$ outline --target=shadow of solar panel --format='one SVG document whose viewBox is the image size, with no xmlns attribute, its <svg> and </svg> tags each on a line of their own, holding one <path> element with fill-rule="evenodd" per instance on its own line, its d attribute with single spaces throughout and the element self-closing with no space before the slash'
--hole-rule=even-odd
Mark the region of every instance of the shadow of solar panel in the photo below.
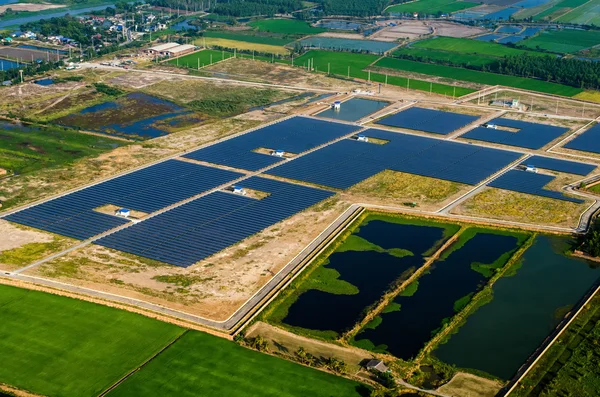
<svg viewBox="0 0 600 397">
<path fill-rule="evenodd" d="M 251 178 L 239 183 L 244 188 L 271 193 L 261 200 L 224 192 L 214 192 L 98 240 L 96 244 L 182 267 L 187 267 L 230 246 L 333 195 L 333 192 L 256 177 Z"/>
<path fill-rule="evenodd" d="M 412 107 L 405 110 L 377 121 L 378 124 L 395 127 L 422 131 L 439 134 L 446 135 L 467 125 L 478 119 L 480 117 L 443 111 L 428 109 L 417 107 Z"/>
<path fill-rule="evenodd" d="M 600 153 L 600 124 L 596 124 L 596 125 L 576 137 L 563 146 L 565 148 L 581 151 L 591 152 L 596 153 Z"/>
<path fill-rule="evenodd" d="M 488 122 L 488 125 L 494 125 L 519 129 L 518 133 L 499 129 L 483 127 L 477 127 L 460 136 L 462 138 L 470 139 L 532 149 L 537 149 L 541 148 L 568 131 L 566 128 L 502 118 L 498 118 Z"/>
<path fill-rule="evenodd" d="M 236 179 L 243 174 L 176 160 L 169 160 L 132 173 L 92 186 L 9 215 L 4 219 L 17 223 L 78 239 L 86 239 L 129 222 L 125 219 L 93 211 L 99 207 L 110 204 L 142 212 L 151 213 Z"/>
<path fill-rule="evenodd" d="M 184 157 L 196 160 L 243 169 L 255 171 L 276 163 L 282 161 L 283 158 L 252 152 L 259 148 L 278 150 L 298 154 L 314 148 L 360 129 L 360 127 L 351 125 L 303 117 L 294 117 L 277 123 L 187 154 Z"/>
<path fill-rule="evenodd" d="M 585 176 L 592 172 L 597 166 L 593 164 L 577 162 L 540 156 L 532 156 L 520 164 L 525 165 L 529 165 L 538 168 L 562 172 Z"/>
<path fill-rule="evenodd" d="M 374 129 L 369 129 L 362 133 L 368 137 L 383 139 L 390 141 L 384 145 L 372 144 L 348 139 L 337 142 L 317 151 L 271 169 L 268 173 L 273 175 L 339 189 L 346 189 L 386 169 L 469 184 L 476 184 L 518 159 L 522 154 L 513 152 L 412 135 Z"/>
<path fill-rule="evenodd" d="M 510 170 L 487 185 L 491 187 L 539 196 L 577 203 L 583 203 L 583 200 L 566 196 L 560 192 L 545 189 L 544 186 L 545 186 L 556 178 L 550 175 L 538 174 L 530 172 L 515 170 Z"/>
</svg>

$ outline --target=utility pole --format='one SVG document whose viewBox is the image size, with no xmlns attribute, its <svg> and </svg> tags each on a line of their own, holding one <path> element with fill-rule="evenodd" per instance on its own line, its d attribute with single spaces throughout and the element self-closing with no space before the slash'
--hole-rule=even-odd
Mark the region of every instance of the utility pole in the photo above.
<svg viewBox="0 0 600 397">
<path fill-rule="evenodd" d="M 21 83 L 23 83 L 23 71 L 21 68 L 19 71 L 20 75 Z"/>
<path fill-rule="evenodd" d="M 213 62 L 212 59 L 212 54 L 210 54 L 210 62 L 211 66 Z"/>
<path fill-rule="evenodd" d="M 328 70 L 327 74 L 330 75 L 330 63 L 328 63 Z"/>
<path fill-rule="evenodd" d="M 432 82 L 430 82 L 430 96 L 432 93 Z"/>
<path fill-rule="evenodd" d="M 456 87 L 454 87 L 453 90 L 453 100 L 455 98 L 456 94 Z"/>
<path fill-rule="evenodd" d="M 348 73 L 347 76 L 349 80 L 350 77 L 350 66 L 348 66 Z"/>
</svg>

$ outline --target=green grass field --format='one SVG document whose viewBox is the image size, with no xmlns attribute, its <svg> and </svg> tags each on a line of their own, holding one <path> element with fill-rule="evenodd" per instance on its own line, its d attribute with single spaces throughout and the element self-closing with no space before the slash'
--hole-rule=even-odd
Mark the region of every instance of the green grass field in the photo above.
<svg viewBox="0 0 600 397">
<path fill-rule="evenodd" d="M 496 61 L 496 59 L 488 56 L 480 56 L 441 51 L 429 49 L 407 48 L 401 48 L 393 52 L 392 56 L 399 57 L 408 56 L 415 57 L 423 61 L 429 60 L 436 63 L 444 62 L 454 65 L 466 65 L 481 67 L 485 65 L 488 65 Z"/>
<path fill-rule="evenodd" d="M 551 21 L 563 15 L 571 10 L 580 6 L 584 4 L 590 0 L 563 0 L 557 2 L 555 1 L 553 5 L 534 15 L 534 20 L 538 21 L 541 20 L 547 20 Z"/>
<path fill-rule="evenodd" d="M 417 73 L 482 84 L 491 85 L 500 85 L 565 96 L 573 96 L 582 92 L 582 89 L 538 80 L 523 78 L 515 76 L 509 76 L 446 66 L 440 65 L 428 64 L 404 60 L 388 58 L 383 58 L 376 63 L 375 66 L 385 68 Z"/>
<path fill-rule="evenodd" d="M 111 392 L 110 396 L 282 396 L 299 397 L 360 396 L 359 391 L 368 393 L 368 388 L 359 383 L 244 348 L 230 341 L 195 331 L 191 331 L 126 311 L 41 292 L 0 285 L 0 350 L 2 361 L 0 368 L 0 382 L 38 394 L 59 397 L 90 397 L 97 396 L 180 337 L 177 341 Z"/>
<path fill-rule="evenodd" d="M 556 20 L 559 22 L 586 25 L 593 25 L 597 27 L 600 26 L 600 0 L 590 0 L 582 4 L 578 4 L 584 0 L 566 0 L 577 2 L 576 5 L 570 5 L 571 9 Z M 598 34 L 600 33 L 596 32 L 594 33 Z"/>
<path fill-rule="evenodd" d="M 275 33 L 299 35 L 304 35 L 321 33 L 326 31 L 326 29 L 313 27 L 308 23 L 303 21 L 290 19 L 264 19 L 251 22 L 247 25 L 254 27 L 259 31 Z"/>
<path fill-rule="evenodd" d="M 251 34 L 244 34 L 231 32 L 215 31 L 208 31 L 203 34 L 204 38 L 205 37 L 226 39 L 229 40 L 241 41 L 250 43 L 271 45 L 278 46 L 284 46 L 295 40 L 293 38 L 284 38 L 280 36 L 259 35 Z"/>
<path fill-rule="evenodd" d="M 2 357 L 0 368 L 0 381 L 41 395 L 71 397 L 96 396 L 184 332 L 181 328 L 128 312 L 77 300 L 44 293 L 0 285 L 0 350 Z"/>
<path fill-rule="evenodd" d="M 215 62 L 221 61 L 228 58 L 233 57 L 233 54 L 226 51 L 214 50 L 207 50 L 209 49 L 201 51 L 186 55 L 185 56 L 167 61 L 167 63 L 174 65 L 183 66 L 191 68 L 203 67 Z"/>
<path fill-rule="evenodd" d="M 452 0 L 418 0 L 405 4 L 395 5 L 386 9 L 386 12 L 391 13 L 414 13 L 414 12 L 426 14 L 446 13 L 446 14 L 474 7 L 479 5 L 478 3 L 474 3 Z"/>
<path fill-rule="evenodd" d="M 369 393 L 367 387 L 356 382 L 334 376 L 326 373 L 241 347 L 229 341 L 198 332 L 188 332 L 178 341 L 108 394 L 112 397 L 150 396 L 175 397 L 215 396 L 240 397 L 252 396 L 279 397 L 303 397 L 307 396 L 322 397 L 345 397 L 360 396 L 363 392 Z"/>
<path fill-rule="evenodd" d="M 547 31 L 541 33 L 537 36 L 524 41 L 521 44 L 529 48 L 535 49 L 539 48 L 548 51 L 558 53 L 574 53 L 594 46 L 600 44 L 600 34 L 596 31 L 561 30 L 555 31 Z"/>
<path fill-rule="evenodd" d="M 294 65 L 299 66 L 307 64 L 308 60 L 312 59 L 317 70 L 323 72 L 327 72 L 329 64 L 330 73 L 344 77 L 348 77 L 348 67 L 350 77 L 368 80 L 368 72 L 363 70 L 379 58 L 377 55 L 357 54 L 338 52 L 333 52 L 313 50 L 308 52 L 294 60 Z M 406 87 L 409 82 L 409 88 L 429 92 L 430 90 L 434 93 L 451 96 L 455 94 L 459 97 L 475 91 L 471 89 L 463 87 L 456 87 L 444 84 L 434 83 L 411 79 L 410 82 L 406 78 L 395 76 L 388 76 L 388 84 Z M 372 72 L 370 76 L 372 82 L 379 83 L 385 83 L 386 79 L 384 74 Z"/>
<path fill-rule="evenodd" d="M 78 159 L 89 156 L 94 156 L 125 144 L 125 142 L 104 137 L 80 133 L 73 130 L 54 127 L 36 127 L 32 126 L 21 129 L 3 126 L 0 122 L 0 168 L 20 174 L 24 174 L 41 169 L 67 165 L 71 164 Z"/>
<path fill-rule="evenodd" d="M 432 50 L 455 53 L 464 54 L 466 59 L 470 58 L 474 55 L 497 58 L 508 56 L 529 55 L 536 55 L 543 56 L 548 55 L 543 53 L 513 48 L 500 44 L 469 39 L 445 37 L 439 37 L 416 42 L 410 47 L 415 49 Z"/>
</svg>

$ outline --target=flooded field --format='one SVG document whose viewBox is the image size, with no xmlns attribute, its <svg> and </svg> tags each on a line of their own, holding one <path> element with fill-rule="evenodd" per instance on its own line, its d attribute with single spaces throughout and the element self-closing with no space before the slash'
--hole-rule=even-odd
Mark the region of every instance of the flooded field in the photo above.
<svg viewBox="0 0 600 397">
<path fill-rule="evenodd" d="M 333 107 L 317 114 L 317 116 L 327 118 L 353 122 L 361 119 L 384 108 L 389 105 L 389 102 L 372 100 L 360 98 L 352 98 L 342 103 L 339 109 L 334 109 Z"/>
<path fill-rule="evenodd" d="M 377 321 L 364 329 L 355 338 L 355 344 L 368 349 L 383 352 L 388 352 L 402 359 L 409 359 L 414 357 L 439 328 L 468 303 L 475 292 L 481 288 L 493 274 L 493 270 L 503 266 L 526 236 L 497 234 L 492 231 L 477 230 L 465 232 L 469 240 L 460 239 L 444 253 L 440 259 L 433 263 L 426 273 L 397 296 L 387 310 L 382 313 Z"/>
<path fill-rule="evenodd" d="M 311 330 L 323 331 L 330 336 L 336 336 L 354 326 L 364 315 L 367 308 L 376 302 L 388 290 L 406 279 L 424 263 L 424 257 L 430 254 L 458 229 L 457 225 L 439 224 L 431 222 L 413 222 L 408 219 L 397 218 L 388 223 L 384 217 L 370 216 L 328 257 L 323 265 L 317 267 L 302 286 L 299 294 L 283 304 L 285 313 L 281 313 L 281 321 L 288 326 Z"/>
<path fill-rule="evenodd" d="M 522 256 L 521 265 L 512 276 L 499 279 L 493 286 L 493 300 L 477 310 L 448 342 L 440 346 L 434 353 L 439 359 L 459 367 L 480 370 L 503 379 L 510 379 L 527 359 L 551 332 L 568 312 L 600 278 L 600 268 L 598 263 L 586 261 L 563 254 L 569 247 L 569 238 L 540 235 L 536 238 L 534 243 Z"/>
<path fill-rule="evenodd" d="M 142 93 L 132 93 L 112 101 L 94 105 L 84 109 L 78 113 L 56 119 L 52 122 L 61 125 L 135 139 L 147 139 L 167 135 L 172 129 L 190 126 L 202 122 L 200 118 L 189 110 L 169 101 L 161 99 Z"/>
</svg>

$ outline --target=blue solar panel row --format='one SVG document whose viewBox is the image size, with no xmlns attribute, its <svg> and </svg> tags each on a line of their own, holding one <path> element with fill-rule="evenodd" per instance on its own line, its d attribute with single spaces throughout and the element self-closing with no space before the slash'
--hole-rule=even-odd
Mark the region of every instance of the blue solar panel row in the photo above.
<svg viewBox="0 0 600 397">
<path fill-rule="evenodd" d="M 487 123 L 491 125 L 520 129 L 516 132 L 484 127 L 478 127 L 462 135 L 460 137 L 470 139 L 532 149 L 540 149 L 569 130 L 566 128 L 503 118 L 498 118 Z"/>
<path fill-rule="evenodd" d="M 422 131 L 439 134 L 446 135 L 471 123 L 480 118 L 475 116 L 416 107 L 412 107 L 405 110 L 377 121 L 377 124 L 400 128 Z"/>
<path fill-rule="evenodd" d="M 593 171 L 597 166 L 593 164 L 577 162 L 540 156 L 532 156 L 520 164 L 525 165 L 529 165 L 538 168 L 580 175 L 587 175 Z"/>
<path fill-rule="evenodd" d="M 129 221 L 111 215 L 95 212 L 94 209 L 106 205 L 111 204 L 133 210 L 150 213 L 239 178 L 243 174 L 175 160 L 169 160 L 132 173 L 98 184 L 9 215 L 5 219 L 17 223 L 78 239 L 86 239 L 124 224 Z"/>
<path fill-rule="evenodd" d="M 271 169 L 268 173 L 273 175 L 340 189 L 345 189 L 386 169 L 469 184 L 476 184 L 503 168 L 520 157 L 519 153 L 431 138 L 373 129 L 362 132 L 367 137 L 390 141 L 382 145 L 357 141 L 349 139 L 340 141 L 290 162 Z"/>
<path fill-rule="evenodd" d="M 546 185 L 556 178 L 554 176 L 516 170 L 510 170 L 487 185 L 491 187 L 539 196 L 577 203 L 583 203 L 583 200 L 566 196 L 560 192 L 543 189 Z"/>
<path fill-rule="evenodd" d="M 565 148 L 576 150 L 596 153 L 600 153 L 600 124 L 596 124 L 596 125 L 586 131 L 573 139 L 567 143 L 564 147 Z"/>
<path fill-rule="evenodd" d="M 331 196 L 333 192 L 257 177 L 253 177 L 240 183 L 241 187 L 271 193 L 261 200 L 224 192 L 216 192 L 190 202 L 96 241 L 101 245 L 178 266 L 187 267 L 226 248 Z"/>
<path fill-rule="evenodd" d="M 259 148 L 263 148 L 275 150 L 282 150 L 289 153 L 301 153 L 358 130 L 361 127 L 351 125 L 302 117 L 294 117 L 254 131 L 190 153 L 183 156 L 192 159 L 242 169 L 255 171 L 284 160 L 283 158 L 252 152 Z"/>
</svg>

